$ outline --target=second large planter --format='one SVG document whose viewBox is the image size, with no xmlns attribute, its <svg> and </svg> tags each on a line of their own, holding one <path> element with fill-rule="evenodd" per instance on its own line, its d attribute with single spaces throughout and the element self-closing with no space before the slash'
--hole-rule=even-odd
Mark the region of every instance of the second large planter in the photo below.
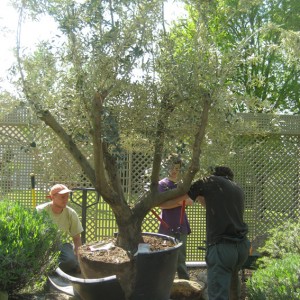
<svg viewBox="0 0 300 300">
<path fill-rule="evenodd" d="M 172 286 L 176 272 L 178 255 L 178 251 L 182 244 L 176 242 L 174 238 L 167 236 L 163 236 L 167 239 L 174 241 L 174 247 L 166 250 L 146 253 L 142 253 L 138 254 L 137 259 L 137 268 L 136 285 L 132 296 L 132 300 L 165 300 L 169 299 Z"/>
</svg>

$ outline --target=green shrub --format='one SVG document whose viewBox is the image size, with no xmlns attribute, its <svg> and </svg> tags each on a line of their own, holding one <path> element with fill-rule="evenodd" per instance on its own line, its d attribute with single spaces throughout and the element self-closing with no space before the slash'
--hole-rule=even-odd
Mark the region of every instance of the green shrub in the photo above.
<svg viewBox="0 0 300 300">
<path fill-rule="evenodd" d="M 52 223 L 47 214 L 43 213 L 38 213 L 34 210 L 24 208 L 20 204 L 8 201 L 0 201 L 0 290 L 6 291 L 10 294 L 16 293 L 27 286 L 32 286 L 44 279 L 46 274 L 53 269 L 57 262 L 58 254 L 58 248 L 60 237 L 56 226 Z"/>
<path fill-rule="evenodd" d="M 273 263 L 273 258 L 282 258 L 289 253 L 293 253 L 300 254 L 300 222 L 293 222 L 289 221 L 284 224 L 269 231 L 268 238 L 265 243 L 264 246 L 258 249 L 258 252 L 264 256 L 259 260 L 260 267 L 266 266 L 271 263 Z"/>
<path fill-rule="evenodd" d="M 256 270 L 252 275 L 252 276 L 247 282 L 248 300 L 284 300 L 288 299 L 292 300 L 300 299 L 300 254 L 286 254 L 284 258 L 280 259 L 271 259 L 270 263 L 264 268 Z"/>
<path fill-rule="evenodd" d="M 293 222 L 289 221 L 273 229 L 268 232 L 268 238 L 263 247 L 258 248 L 258 252 L 264 255 L 258 261 L 258 268 L 252 275 L 247 284 L 249 299 L 259 300 L 268 299 L 276 300 L 277 299 L 300 299 L 300 226 L 299 222 Z"/>
</svg>

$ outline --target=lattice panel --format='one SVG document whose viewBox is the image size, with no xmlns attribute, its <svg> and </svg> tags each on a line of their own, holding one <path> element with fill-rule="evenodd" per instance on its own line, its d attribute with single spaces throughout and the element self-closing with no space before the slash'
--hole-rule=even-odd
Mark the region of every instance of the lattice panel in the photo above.
<svg viewBox="0 0 300 300">
<path fill-rule="evenodd" d="M 152 166 L 152 157 L 146 154 L 133 152 L 131 155 L 132 159 L 131 158 L 130 173 L 131 182 L 130 189 L 130 194 L 135 197 L 144 191 L 147 187 L 147 185 L 149 181 L 149 170 Z"/>
<path fill-rule="evenodd" d="M 32 144 L 30 129 L 26 126 L 0 125 L 0 194 L 2 198 L 9 198 L 11 194 L 19 191 L 19 196 L 17 200 L 23 203 L 27 206 L 31 206 L 32 204 L 30 186 L 30 175 L 33 171 L 34 161 L 33 153 L 35 144 Z"/>
<path fill-rule="evenodd" d="M 196 204 L 193 206 L 186 209 L 191 228 L 191 233 L 188 238 L 187 243 L 187 261 L 204 261 L 205 257 L 205 251 L 196 249 L 199 246 L 205 246 L 206 234 L 206 223 L 205 210 L 200 204 Z"/>
<path fill-rule="evenodd" d="M 27 128 L 23 127 L 21 128 L 17 126 L 9 126 L 5 125 L 7 126 L 0 126 L 1 132 L 0 136 L 1 140 L 1 144 L 11 144 L 13 140 L 17 145 L 18 145 L 21 147 L 25 147 L 29 145 L 27 145 L 26 130 L 24 133 L 22 129 Z"/>
<path fill-rule="evenodd" d="M 39 167 L 37 167 L 35 171 L 37 179 L 37 185 L 42 188 L 49 190 L 53 184 L 62 182 L 72 189 L 77 187 L 86 188 L 92 188 L 91 184 L 79 166 L 69 153 L 66 150 L 64 145 L 58 138 L 48 127 L 41 126 L 36 134 L 37 154 L 39 161 Z M 86 147 L 82 150 L 85 155 L 85 150 L 89 147 Z"/>
<path fill-rule="evenodd" d="M 300 129 L 300 115 L 282 115 L 264 114 L 260 113 L 256 114 L 250 113 L 240 114 L 240 116 L 242 121 L 236 129 L 242 134 L 252 134 L 250 135 L 257 134 L 273 134 L 278 133 L 276 134 L 291 135 L 299 135 Z"/>
<path fill-rule="evenodd" d="M 298 219 L 300 215 L 299 209 L 300 197 L 300 121 L 299 116 L 284 116 L 276 117 L 272 116 L 247 114 L 242 116 L 245 122 L 240 128 L 241 135 L 236 137 L 233 151 L 234 155 L 223 162 L 234 170 L 236 181 L 243 187 L 246 197 L 246 206 L 245 219 L 250 229 L 250 238 L 263 234 L 269 229 L 290 218 Z M 45 202 L 49 189 L 54 183 L 61 182 L 72 188 L 92 188 L 85 175 L 74 160 L 69 155 L 60 141 L 53 134 L 50 130 L 40 125 L 27 125 L 33 122 L 27 117 L 21 109 L 4 117 L 0 121 L 0 187 L 1 199 L 7 198 L 13 201 L 19 201 L 26 206 L 33 206 L 30 182 L 30 173 L 36 173 L 36 200 L 37 204 Z M 135 201 L 140 194 L 144 191 L 149 180 L 147 171 L 152 167 L 151 156 L 134 152 L 119 156 L 120 175 L 128 201 Z M 85 237 L 87 242 L 101 239 L 103 237 L 110 237 L 118 230 L 111 210 L 101 198 L 98 203 L 90 206 L 86 212 L 86 228 Z M 202 245 L 205 239 L 205 210 L 198 205 L 186 209 L 193 231 L 188 239 L 188 261 L 204 261 L 204 251 L 197 250 L 197 246 Z M 153 214 L 149 212 L 143 223 L 143 231 L 157 232 L 159 223 Z M 85 218 L 80 206 L 70 202 L 71 206 L 77 211 L 81 218 Z M 87 201 L 88 206 L 95 200 L 96 194 L 90 191 Z M 83 200 L 80 194 L 73 195 L 81 205 Z M 83 147 L 83 151 L 91 151 L 87 147 Z M 159 214 L 161 209 L 155 209 Z"/>
<path fill-rule="evenodd" d="M 6 113 L 2 113 L 0 117 L 0 123 L 3 124 L 10 126 L 15 126 L 15 125 L 19 126 L 21 124 L 32 124 L 30 125 L 36 124 L 37 121 L 36 118 L 33 118 L 29 111 L 29 110 L 24 107 L 21 106 L 14 109 L 14 110 L 5 114 Z"/>
<path fill-rule="evenodd" d="M 230 162 L 234 167 L 236 175 L 236 179 L 244 189 L 246 197 L 246 221 L 249 225 L 251 231 L 250 234 L 251 238 L 264 234 L 269 229 L 274 227 L 290 218 L 294 219 L 299 217 L 299 193 L 300 171 L 299 155 L 300 143 L 299 136 L 290 136 L 272 135 L 274 136 L 262 137 L 240 136 L 236 141 L 235 149 L 236 155 Z"/>
<path fill-rule="evenodd" d="M 160 222 L 155 216 L 152 212 L 149 212 L 147 216 L 145 218 L 143 222 L 142 229 L 143 232 L 158 232 Z M 154 211 L 159 215 L 161 211 L 159 208 L 155 208 Z"/>
</svg>

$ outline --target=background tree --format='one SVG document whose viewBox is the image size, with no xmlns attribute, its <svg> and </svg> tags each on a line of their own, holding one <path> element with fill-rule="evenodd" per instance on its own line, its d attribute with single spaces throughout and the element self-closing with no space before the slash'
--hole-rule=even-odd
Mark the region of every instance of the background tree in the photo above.
<svg viewBox="0 0 300 300">
<path fill-rule="evenodd" d="M 297 0 L 288 0 L 228 1 L 213 1 L 214 12 L 209 21 L 209 26 L 222 53 L 229 53 L 246 38 L 250 37 L 249 41 L 241 47 L 236 67 L 237 71 L 231 78 L 231 89 L 233 93 L 246 96 L 252 99 L 253 106 L 248 108 L 245 104 L 238 106 L 241 111 L 249 110 L 254 111 L 286 111 L 296 114 L 300 113 L 299 91 L 299 76 L 300 72 L 299 65 L 299 46 L 300 38 L 299 34 L 300 24 L 299 20 L 300 4 Z"/>
</svg>

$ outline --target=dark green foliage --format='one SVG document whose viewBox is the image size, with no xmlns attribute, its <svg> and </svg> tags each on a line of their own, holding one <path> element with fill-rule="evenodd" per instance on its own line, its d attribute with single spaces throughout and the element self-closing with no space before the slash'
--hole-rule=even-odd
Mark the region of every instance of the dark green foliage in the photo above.
<svg viewBox="0 0 300 300">
<path fill-rule="evenodd" d="M 45 274 L 57 263 L 58 251 L 60 236 L 56 227 L 45 213 L 38 214 L 35 210 L 28 209 L 23 207 L 17 203 L 6 201 L 0 201 L 0 290 L 6 291 L 10 294 L 19 291 L 29 285 L 35 285 L 43 279 Z"/>
<path fill-rule="evenodd" d="M 272 259 L 273 263 L 269 264 L 266 268 L 262 268 L 255 271 L 252 276 L 247 283 L 248 296 L 249 300 L 264 300 L 271 299 L 273 300 L 300 299 L 300 284 L 299 280 L 300 276 L 300 254 L 288 254 L 282 259 Z"/>
</svg>

